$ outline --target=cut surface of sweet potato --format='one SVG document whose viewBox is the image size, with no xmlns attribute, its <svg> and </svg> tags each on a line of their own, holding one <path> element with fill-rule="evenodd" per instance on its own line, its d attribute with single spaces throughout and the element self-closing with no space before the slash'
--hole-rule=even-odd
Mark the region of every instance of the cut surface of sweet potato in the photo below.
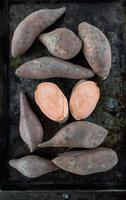
<svg viewBox="0 0 126 200">
<path fill-rule="evenodd" d="M 100 91 L 98 87 L 95 82 L 91 81 L 88 81 L 82 80 L 78 82 L 73 89 L 72 92 L 70 99 L 70 110 L 73 117 L 77 120 L 85 119 L 86 118 L 92 113 L 95 108 L 100 97 Z"/>
<path fill-rule="evenodd" d="M 49 118 L 55 121 L 59 122 L 63 122 L 67 120 L 69 113 L 68 107 L 68 103 L 66 98 L 62 91 L 59 88 L 56 84 L 49 82 L 44 82 L 40 84 L 39 84 L 36 89 L 35 94 L 35 100 L 37 104 L 43 113 Z"/>
</svg>

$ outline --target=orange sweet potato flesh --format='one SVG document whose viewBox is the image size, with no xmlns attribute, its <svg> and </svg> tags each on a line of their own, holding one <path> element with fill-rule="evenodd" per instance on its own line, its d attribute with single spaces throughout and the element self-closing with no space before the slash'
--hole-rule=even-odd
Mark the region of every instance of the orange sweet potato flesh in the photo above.
<svg viewBox="0 0 126 200">
<path fill-rule="evenodd" d="M 68 103 L 67 99 L 66 98 L 62 92 L 56 84 L 49 82 L 44 82 L 40 84 L 39 84 L 36 89 L 35 94 L 35 100 L 37 104 L 41 110 L 46 116 L 54 121 L 58 122 L 62 122 L 61 123 L 67 120 L 69 114 Z"/>
<path fill-rule="evenodd" d="M 77 120 L 85 119 L 86 118 L 92 113 L 95 108 L 100 97 L 100 91 L 98 87 L 95 82 L 91 81 L 88 81 L 82 80 L 78 82 L 73 89 L 70 99 L 70 110 L 73 117 Z"/>
</svg>

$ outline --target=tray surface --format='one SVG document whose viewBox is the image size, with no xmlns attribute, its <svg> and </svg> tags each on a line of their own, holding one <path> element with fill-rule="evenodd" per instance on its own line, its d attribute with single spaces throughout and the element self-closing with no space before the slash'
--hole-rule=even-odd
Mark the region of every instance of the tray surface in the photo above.
<svg viewBox="0 0 126 200">
<path fill-rule="evenodd" d="M 20 138 L 18 129 L 19 123 L 19 93 L 21 89 L 25 90 L 28 96 L 33 108 L 43 125 L 45 131 L 44 140 L 48 140 L 50 138 L 61 128 L 66 124 L 74 120 L 71 115 L 66 123 L 62 124 L 59 124 L 50 120 L 43 115 L 35 104 L 34 99 L 34 91 L 38 83 L 45 81 L 51 81 L 55 83 L 59 86 L 69 100 L 73 86 L 77 83 L 77 80 L 59 79 L 31 80 L 15 77 L 15 69 L 23 63 L 32 59 L 38 58 L 43 56 L 50 55 L 46 48 L 37 40 L 35 41 L 33 45 L 27 53 L 14 59 L 9 54 L 9 61 L 7 67 L 8 71 L 4 70 L 4 76 L 6 80 L 3 85 L 7 91 L 3 91 L 2 84 L 2 79 L 0 87 L 6 96 L 6 100 L 4 100 L 4 107 L 0 109 L 1 116 L 4 111 L 4 126 L 1 121 L 1 127 L 5 127 L 6 133 L 2 139 L 1 146 L 5 147 L 4 143 L 6 142 L 6 158 L 3 154 L 1 157 L 4 161 L 2 166 L 3 170 L 3 179 L 2 189 L 33 189 L 46 189 L 50 188 L 59 189 L 98 189 L 126 189 L 126 175 L 125 171 L 126 167 L 126 156 L 125 152 L 126 148 L 125 127 L 126 123 L 125 112 L 125 76 L 125 43 L 125 10 L 124 6 L 119 2 L 95 3 L 79 2 L 73 4 L 72 0 L 64 3 L 59 1 L 56 3 L 43 2 L 35 3 L 27 3 L 23 2 L 18 4 L 14 2 L 9 4 L 8 11 L 9 18 L 8 22 L 9 28 L 6 37 L 9 37 L 9 44 L 10 44 L 13 32 L 22 19 L 31 13 L 37 10 L 47 8 L 57 8 L 65 5 L 67 8 L 65 15 L 44 32 L 47 32 L 59 27 L 67 27 L 77 33 L 78 24 L 83 21 L 86 21 L 96 26 L 104 32 L 109 39 L 112 49 L 112 69 L 109 77 L 104 81 L 100 80 L 96 75 L 93 79 L 99 84 L 101 91 L 101 98 L 94 112 L 87 120 L 100 124 L 109 129 L 109 134 L 105 142 L 102 146 L 111 147 L 116 150 L 119 158 L 118 166 L 107 172 L 85 176 L 80 176 L 71 174 L 62 170 L 48 174 L 36 179 L 27 179 L 15 170 L 8 166 L 9 159 L 22 157 L 30 154 L 26 144 Z M 65 150 L 62 148 L 49 148 L 47 149 L 37 150 L 33 153 L 50 159 L 54 157 Z M 71 59 L 72 62 L 89 67 L 82 53 L 80 53 L 73 59 Z M 9 52 L 9 45 L 5 45 Z M 5 55 L 3 60 L 6 60 Z"/>
</svg>

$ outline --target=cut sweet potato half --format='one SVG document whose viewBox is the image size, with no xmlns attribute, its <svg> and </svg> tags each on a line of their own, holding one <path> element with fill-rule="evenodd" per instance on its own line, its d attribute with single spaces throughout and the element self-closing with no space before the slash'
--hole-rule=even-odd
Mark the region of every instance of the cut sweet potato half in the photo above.
<svg viewBox="0 0 126 200">
<path fill-rule="evenodd" d="M 95 82 L 91 81 L 88 81 L 82 80 L 78 82 L 73 89 L 70 99 L 70 110 L 73 117 L 77 120 L 85 119 L 86 118 L 92 113 L 95 108 L 100 97 L 100 91 L 98 87 Z"/>
<path fill-rule="evenodd" d="M 41 110 L 46 116 L 54 121 L 61 122 L 63 122 L 67 120 L 69 114 L 68 103 L 68 102 L 65 96 L 56 84 L 49 82 L 44 82 L 40 84 L 39 84 L 36 89 L 35 94 L 35 100 L 37 104 Z"/>
</svg>

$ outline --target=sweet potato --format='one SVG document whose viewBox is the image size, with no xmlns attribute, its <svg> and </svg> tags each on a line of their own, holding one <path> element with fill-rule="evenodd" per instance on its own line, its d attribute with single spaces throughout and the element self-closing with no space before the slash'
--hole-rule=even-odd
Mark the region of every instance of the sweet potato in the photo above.
<svg viewBox="0 0 126 200">
<path fill-rule="evenodd" d="M 20 173 L 29 178 L 35 178 L 45 174 L 49 173 L 53 171 L 58 170 L 58 166 L 57 168 L 50 160 L 37 156 L 33 155 L 29 155 L 19 159 L 13 159 L 9 161 L 9 165 L 19 171 Z"/>
<path fill-rule="evenodd" d="M 53 9 L 49 9 L 39 10 L 31 14 L 24 19 L 17 27 L 15 31 L 12 39 L 11 48 L 11 53 L 13 57 L 15 57 L 24 53 L 29 49 L 38 35 L 48 27 L 53 24 L 56 20 L 62 16 L 66 9 L 65 7 L 61 7 L 63 8 Z"/>
<path fill-rule="evenodd" d="M 94 148 L 100 145 L 104 140 L 108 133 L 108 131 L 104 128 L 101 126 L 91 122 L 85 121 L 80 121 L 76 122 L 73 122 L 60 129 L 54 137 L 48 141 L 40 144 L 39 147 L 43 148 L 46 147 L 60 147 L 77 148 Z"/>
<path fill-rule="evenodd" d="M 43 128 L 37 117 L 32 110 L 26 97 L 21 91 L 20 94 L 20 122 L 19 129 L 20 135 L 24 142 L 28 145 L 31 152 L 33 152 L 36 148 L 41 141 L 42 143 L 43 135 Z"/>
<path fill-rule="evenodd" d="M 67 60 L 68 59 L 70 59 L 77 55 L 80 50 L 81 50 L 82 44 L 81 40 L 70 30 L 66 28 L 59 28 L 55 30 L 48 33 L 41 34 L 39 37 L 40 41 L 46 46 L 48 50 L 53 56 Z"/>
<path fill-rule="evenodd" d="M 43 57 L 25 63 L 19 67 L 16 71 L 16 75 L 20 77 L 34 79 L 41 79 L 57 77 L 67 78 L 74 79 L 80 79 L 89 78 L 94 76 L 94 72 L 91 70 L 74 64 L 67 61 L 64 61 L 60 59 L 52 57 Z"/>
<path fill-rule="evenodd" d="M 85 119 L 86 118 L 92 113 L 95 108 L 98 101 L 100 97 L 100 91 L 98 87 L 95 82 L 91 81 L 88 81 L 82 80 L 78 82 L 73 89 L 72 92 L 70 99 L 70 110 L 73 117 L 77 120 Z"/>
<path fill-rule="evenodd" d="M 106 79 L 110 72 L 111 66 L 111 48 L 108 40 L 104 34 L 104 33 L 94 26 L 86 22 L 81 22 L 83 23 L 79 24 L 78 31 L 78 33 L 83 43 L 83 52 L 89 64 L 96 74 L 104 79 Z"/>
<path fill-rule="evenodd" d="M 57 122 L 61 122 L 61 123 L 67 120 L 69 115 L 68 102 L 66 98 L 62 92 L 56 84 L 49 82 L 44 82 L 40 84 L 39 84 L 36 89 L 35 92 L 35 100 L 37 104 L 43 113 L 49 118 Z"/>
<path fill-rule="evenodd" d="M 114 167 L 117 163 L 118 162 L 118 158 L 116 152 L 111 149 L 107 148 L 101 148 L 98 148 L 90 150 L 76 151 L 70 151 L 62 154 L 58 157 L 52 160 L 55 165 L 62 169 L 75 174 L 82 175 L 86 175 L 95 173 L 104 172 L 109 170 Z"/>
</svg>

